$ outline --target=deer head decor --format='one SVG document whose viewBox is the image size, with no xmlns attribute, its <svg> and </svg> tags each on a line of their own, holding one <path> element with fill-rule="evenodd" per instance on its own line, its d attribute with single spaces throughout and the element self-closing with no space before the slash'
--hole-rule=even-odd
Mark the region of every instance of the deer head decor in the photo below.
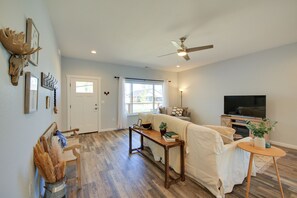
<svg viewBox="0 0 297 198">
<path fill-rule="evenodd" d="M 7 28 L 4 29 L 0 29 L 0 41 L 4 47 L 11 55 L 9 59 L 9 74 L 11 77 L 11 83 L 15 86 L 19 85 L 18 84 L 19 76 L 24 74 L 23 73 L 23 68 L 27 66 L 28 66 L 28 55 L 30 55 L 40 50 L 41 48 L 39 47 L 35 49 L 30 47 L 24 40 L 25 36 L 23 32 L 19 33 L 18 33 Z"/>
</svg>

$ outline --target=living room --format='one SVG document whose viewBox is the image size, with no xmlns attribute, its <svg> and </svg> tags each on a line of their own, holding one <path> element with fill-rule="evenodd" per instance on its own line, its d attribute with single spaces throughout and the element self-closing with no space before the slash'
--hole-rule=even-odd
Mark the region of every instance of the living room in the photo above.
<svg viewBox="0 0 297 198">
<path fill-rule="evenodd" d="M 287 168 L 296 163 L 297 136 L 294 132 L 297 126 L 294 111 L 297 106 L 296 83 L 297 63 L 297 2 L 292 0 L 246 2 L 242 1 L 212 2 L 204 1 L 168 2 L 102 2 L 76 2 L 7 0 L 0 3 L 0 28 L 9 28 L 14 31 L 26 33 L 26 19 L 32 18 L 39 33 L 39 44 L 42 49 L 39 51 L 38 66 L 31 64 L 24 68 L 24 72 L 30 72 L 39 78 L 41 72 L 52 74 L 57 79 L 56 102 L 57 113 L 53 111 L 55 92 L 39 86 L 38 111 L 24 115 L 25 75 L 19 77 L 18 86 L 13 86 L 8 72 L 10 53 L 0 44 L 0 75 L 1 89 L 0 100 L 2 136 L 0 141 L 2 159 L 1 172 L 2 176 L 0 197 L 39 197 L 39 189 L 38 174 L 34 165 L 32 148 L 51 123 L 55 121 L 62 130 L 69 129 L 68 87 L 67 76 L 100 77 L 100 91 L 99 110 L 101 114 L 98 131 L 112 135 L 103 136 L 110 142 L 117 134 L 113 130 L 118 129 L 118 101 L 119 81 L 116 77 L 162 80 L 167 81 L 169 90 L 168 105 L 188 107 L 191 112 L 191 122 L 201 125 L 221 125 L 220 117 L 224 112 L 224 95 L 266 95 L 266 117 L 279 122 L 270 135 L 270 142 L 277 147 L 293 149 L 286 155 L 291 158 L 284 165 L 280 166 L 280 176 L 292 174 L 291 185 L 284 187 L 285 195 L 296 196 L 296 170 Z M 193 191 L 199 197 L 212 197 L 212 193 L 193 183 L 179 183 L 172 185 L 168 191 L 162 186 L 163 178 L 162 171 L 157 170 L 142 158 L 134 155 L 137 160 L 133 166 L 144 164 L 150 168 L 150 173 L 161 178 L 154 180 L 158 185 L 155 196 L 177 196 L 181 192 L 187 195 L 184 190 Z M 175 40 L 179 45 L 181 36 L 188 36 L 184 43 L 187 48 L 206 45 L 213 45 L 212 49 L 189 53 L 189 62 L 175 54 L 162 57 L 157 57 L 177 51 L 170 41 Z M 87 198 L 113 191 L 109 189 L 89 189 L 98 181 L 86 175 L 82 175 L 84 187 L 81 192 Z M 128 195 L 117 189 L 117 194 L 104 194 L 112 197 L 133 195 L 146 196 L 140 192 L 131 190 Z M 277 179 L 267 195 L 280 196 Z M 245 186 L 240 190 L 226 197 L 245 197 Z M 139 116 L 133 114 L 128 116 L 128 125 L 135 124 Z M 253 184 L 256 177 L 252 177 L 251 193 L 254 197 L 258 195 Z M 50 108 L 46 108 L 46 96 L 50 97 Z M 121 154 L 128 156 L 128 145 Z M 80 139 L 89 141 L 85 134 Z M 90 50 L 96 50 L 98 54 L 92 54 Z M 129 144 L 125 138 L 121 144 Z M 104 167 L 101 163 L 93 166 Z M 115 153 L 107 153 L 117 157 Z M 118 162 L 124 166 L 128 164 Z M 82 167 L 86 167 L 84 161 Z"/>
</svg>

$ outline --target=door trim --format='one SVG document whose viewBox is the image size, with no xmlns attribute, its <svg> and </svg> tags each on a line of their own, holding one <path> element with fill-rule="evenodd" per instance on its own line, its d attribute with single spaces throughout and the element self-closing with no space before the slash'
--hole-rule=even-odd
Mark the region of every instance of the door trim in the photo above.
<svg viewBox="0 0 297 198">
<path fill-rule="evenodd" d="M 100 94 L 101 86 L 101 77 L 93 76 L 88 76 L 70 75 L 66 75 L 66 81 L 67 99 L 67 105 L 66 103 L 67 109 L 67 128 L 70 129 L 70 86 L 71 78 L 84 78 L 88 79 L 97 80 L 98 82 L 97 89 L 98 105 L 99 109 L 98 114 L 98 127 L 97 131 L 99 132 L 101 128 L 101 92 Z"/>
</svg>

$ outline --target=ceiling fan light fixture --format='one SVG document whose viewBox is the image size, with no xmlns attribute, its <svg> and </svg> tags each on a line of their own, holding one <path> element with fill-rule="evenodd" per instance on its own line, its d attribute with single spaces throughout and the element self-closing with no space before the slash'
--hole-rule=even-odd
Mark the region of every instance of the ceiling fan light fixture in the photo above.
<svg viewBox="0 0 297 198">
<path fill-rule="evenodd" d="M 178 56 L 184 57 L 183 56 L 187 55 L 187 52 L 182 50 L 180 50 L 179 52 L 178 50 L 178 54 L 177 52 Z"/>
</svg>

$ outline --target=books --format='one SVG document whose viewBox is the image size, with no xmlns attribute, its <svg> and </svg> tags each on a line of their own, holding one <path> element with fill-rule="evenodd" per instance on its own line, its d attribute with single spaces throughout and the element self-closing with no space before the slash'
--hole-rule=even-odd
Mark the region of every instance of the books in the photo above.
<svg viewBox="0 0 297 198">
<path fill-rule="evenodd" d="M 171 138 L 169 138 L 164 135 L 163 138 L 166 142 L 175 142 L 176 140 L 177 139 Z"/>
<path fill-rule="evenodd" d="M 167 142 L 175 142 L 177 138 L 178 140 L 179 136 L 177 133 L 173 132 L 169 131 L 171 132 L 166 132 L 163 137 L 163 139 Z"/>
<path fill-rule="evenodd" d="M 166 132 L 164 136 L 168 137 L 169 138 L 179 138 L 179 135 L 177 133 L 170 131 L 168 132 Z"/>
</svg>

